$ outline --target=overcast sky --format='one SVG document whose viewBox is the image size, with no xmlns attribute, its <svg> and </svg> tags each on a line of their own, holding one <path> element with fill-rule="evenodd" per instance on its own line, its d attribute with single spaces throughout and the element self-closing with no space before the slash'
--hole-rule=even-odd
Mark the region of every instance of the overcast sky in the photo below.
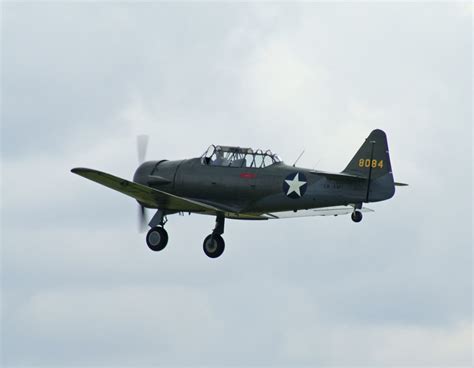
<svg viewBox="0 0 474 368">
<path fill-rule="evenodd" d="M 2 266 L 2 364 L 6 366 L 300 366 L 472 366 L 472 3 L 185 3 L 5 3 L 1 5 Z M 214 225 L 212 216 L 171 216 L 166 227 L 171 239 L 162 253 L 152 253 L 137 230 L 135 201 L 68 172 L 75 166 L 91 167 L 130 179 L 137 165 L 136 134 L 150 134 L 149 160 L 198 157 L 212 143 L 273 149 L 289 164 L 305 149 L 300 166 L 341 171 L 373 128 L 383 128 L 388 134 L 395 180 L 411 183 L 408 188 L 400 188 L 391 201 L 367 205 L 376 211 L 354 225 L 348 216 L 259 222 L 226 221 L 226 250 L 222 257 L 212 261 L 202 252 L 202 241 Z"/>
</svg>

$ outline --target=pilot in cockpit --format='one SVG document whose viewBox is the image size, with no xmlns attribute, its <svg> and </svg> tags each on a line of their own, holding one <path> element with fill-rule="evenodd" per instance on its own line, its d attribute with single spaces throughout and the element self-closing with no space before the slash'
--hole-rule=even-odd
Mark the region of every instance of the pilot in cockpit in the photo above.
<svg viewBox="0 0 474 368">
<path fill-rule="evenodd" d="M 217 166 L 222 166 L 224 165 L 226 160 L 222 151 L 217 149 L 215 153 L 216 155 L 215 161 L 214 159 L 211 164 Z"/>
</svg>

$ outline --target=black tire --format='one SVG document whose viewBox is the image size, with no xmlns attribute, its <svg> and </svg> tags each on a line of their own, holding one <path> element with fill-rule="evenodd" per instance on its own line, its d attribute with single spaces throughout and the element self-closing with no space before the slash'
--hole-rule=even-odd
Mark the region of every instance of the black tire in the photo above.
<svg viewBox="0 0 474 368">
<path fill-rule="evenodd" d="M 220 256 L 221 256 L 224 251 L 225 247 L 225 243 L 223 238 L 220 235 L 216 234 L 211 234 L 206 237 L 203 243 L 203 249 L 206 255 L 211 258 L 216 258 Z"/>
<path fill-rule="evenodd" d="M 159 251 L 163 250 L 166 246 L 168 242 L 168 234 L 166 230 L 162 227 L 154 227 L 149 230 L 146 236 L 146 242 L 149 248 L 153 251 Z"/>
<path fill-rule="evenodd" d="M 351 216 L 353 222 L 357 223 L 361 222 L 363 218 L 363 214 L 359 211 L 354 211 Z"/>
</svg>

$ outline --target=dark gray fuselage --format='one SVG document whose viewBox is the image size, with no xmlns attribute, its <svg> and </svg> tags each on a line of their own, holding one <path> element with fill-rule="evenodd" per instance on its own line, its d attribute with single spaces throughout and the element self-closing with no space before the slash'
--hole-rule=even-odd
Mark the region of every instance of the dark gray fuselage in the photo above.
<svg viewBox="0 0 474 368">
<path fill-rule="evenodd" d="M 280 162 L 264 168 L 232 167 L 205 165 L 200 157 L 177 161 L 151 161 L 143 163 L 135 172 L 134 181 L 178 196 L 199 201 L 203 203 L 225 205 L 229 211 L 253 214 L 297 210 L 363 203 L 367 198 L 367 182 L 342 179 L 332 179 L 320 174 L 316 171 L 290 166 Z M 370 188 L 370 202 L 382 201 L 391 198 L 394 193 L 392 173 L 389 173 L 372 181 Z M 290 198 L 284 188 L 285 180 L 297 173 L 302 174 L 307 184 L 304 193 L 296 198 Z M 174 212 L 174 208 L 165 208 L 168 212 Z"/>
</svg>

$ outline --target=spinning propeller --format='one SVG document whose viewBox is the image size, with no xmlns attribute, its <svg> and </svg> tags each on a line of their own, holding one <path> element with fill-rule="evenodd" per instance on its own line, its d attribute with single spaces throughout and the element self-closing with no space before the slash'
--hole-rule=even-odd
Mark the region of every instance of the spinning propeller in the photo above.
<svg viewBox="0 0 474 368">
<path fill-rule="evenodd" d="M 145 161 L 148 143 L 149 137 L 148 135 L 138 135 L 137 138 L 137 146 L 138 160 L 138 164 L 140 165 Z M 138 219 L 139 231 L 142 232 L 146 231 L 148 220 L 147 222 L 146 210 L 144 206 L 140 205 L 139 204 Z"/>
</svg>

